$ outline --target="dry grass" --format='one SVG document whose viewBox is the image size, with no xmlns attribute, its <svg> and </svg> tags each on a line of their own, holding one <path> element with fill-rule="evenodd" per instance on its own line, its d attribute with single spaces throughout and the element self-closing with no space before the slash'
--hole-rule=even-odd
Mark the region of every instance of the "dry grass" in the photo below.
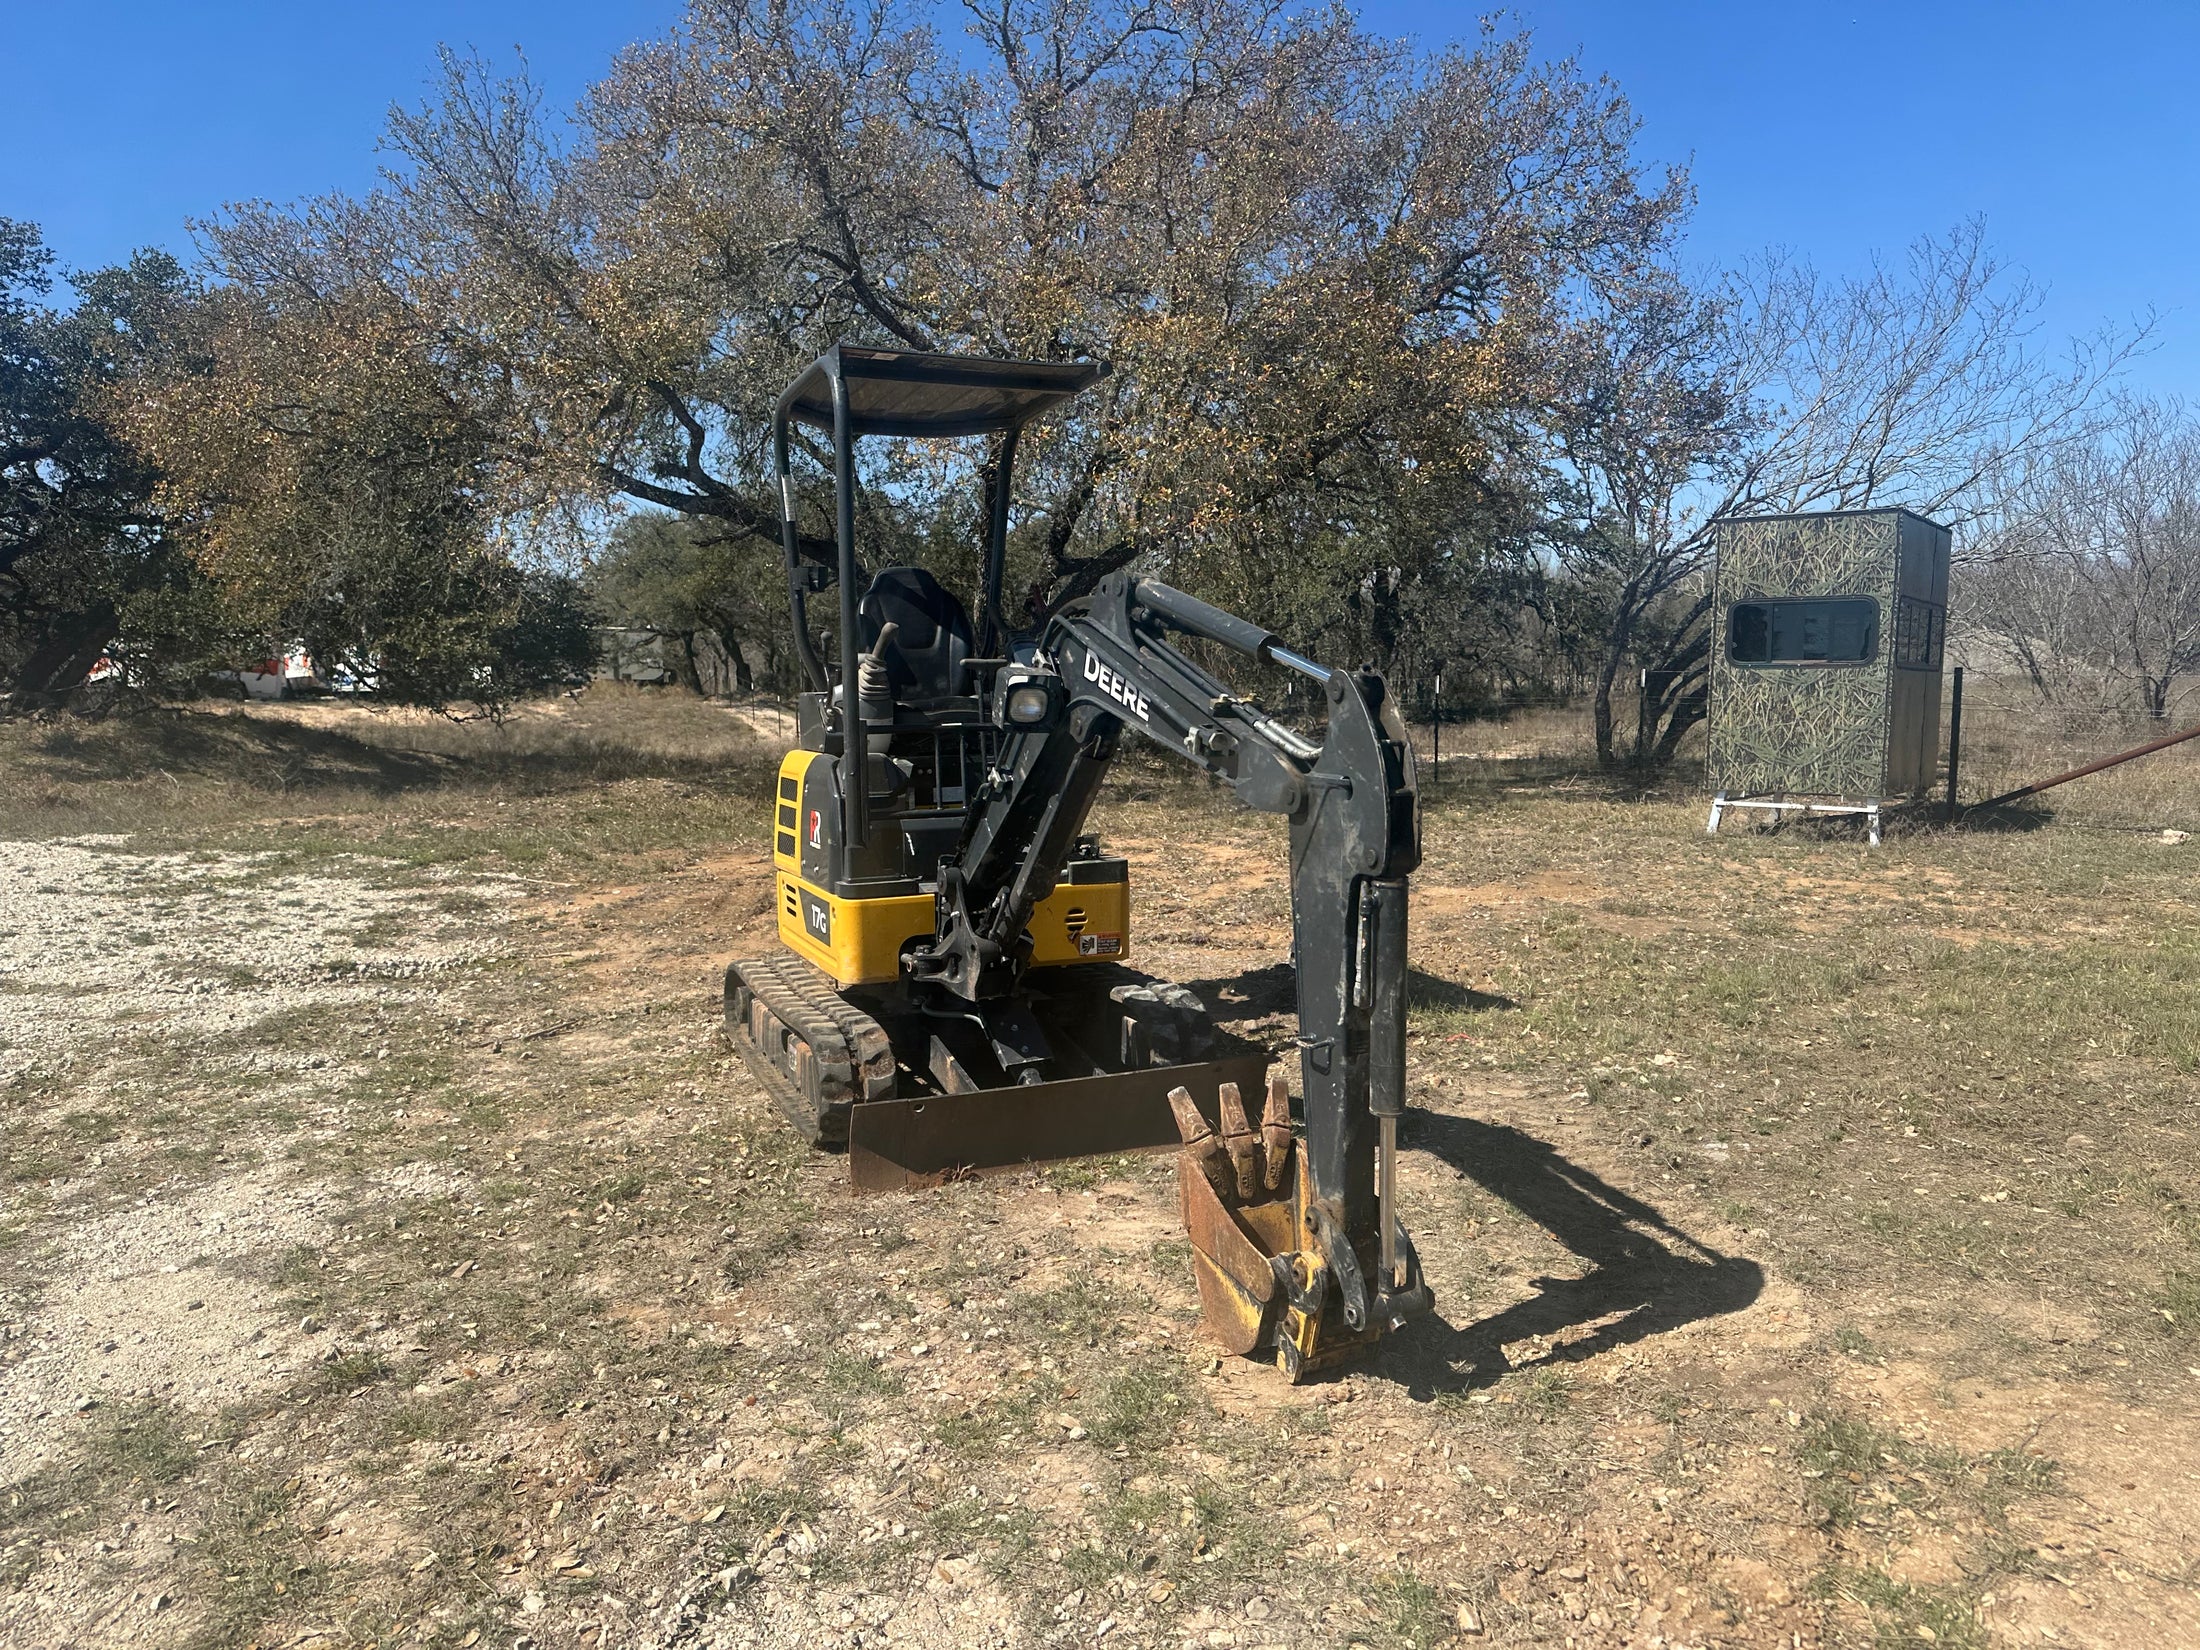
<svg viewBox="0 0 2200 1650">
<path fill-rule="evenodd" d="M 9 829 L 98 818 L 159 821 L 184 811 L 235 814 L 263 811 L 276 796 L 351 805 L 427 791 L 563 791 L 636 778 L 705 778 L 766 756 L 749 712 L 689 697 L 676 698 L 622 685 L 602 684 L 579 696 L 528 702 L 501 721 L 453 718 L 423 711 L 335 702 L 125 708 L 98 720 L 58 717 L 0 722 L 0 748 L 11 776 Z M 785 715 L 774 707 L 763 714 L 776 723 Z"/>
<path fill-rule="evenodd" d="M 1495 718 L 1445 722 L 1440 729 L 1417 723 L 1412 730 L 1414 744 L 1424 765 L 1442 755 L 1445 779 L 1470 781 L 1491 771 L 1518 773 L 1527 765 L 1585 769 L 1594 764 L 1594 731 L 1585 709 L 1551 707 L 1530 709 Z"/>
<path fill-rule="evenodd" d="M 1960 798 L 1968 805 L 2192 726 L 2193 716 L 2182 711 L 2163 725 L 2135 712 L 2043 703 L 2022 679 L 1973 674 L 1966 681 Z M 2027 828 L 2050 822 L 2079 827 L 2153 832 L 2166 828 L 2200 831 L 2200 739 L 2042 794 L 1993 819 L 1978 818 L 1977 829 Z M 1486 720 L 1446 723 L 1441 730 L 1444 784 L 1478 784 L 1536 778 L 1559 781 L 1594 770 L 1594 738 L 1586 707 L 1552 707 Z M 1667 791 L 1702 788 L 1703 733 L 1699 727 L 1684 738 Z M 1430 726 L 1416 723 L 1412 735 L 1426 774 L 1436 746 Z M 1624 744 L 1633 725 L 1634 707 L 1623 695 L 1614 708 Z M 1949 723 L 1945 695 L 1939 724 L 1944 744 Z"/>
<path fill-rule="evenodd" d="M 366 845 L 412 861 L 481 862 L 528 868 L 646 851 L 652 843 L 675 851 L 763 833 L 742 802 L 779 747 L 767 734 L 785 719 L 775 707 L 748 711 L 606 683 L 577 698 L 529 703 L 500 723 L 339 704 L 148 708 L 100 720 L 0 721 L 0 835 L 18 838 L 124 832 L 148 849 L 277 844 L 293 857 Z"/>
<path fill-rule="evenodd" d="M 837 1161 L 801 1150 L 711 1036 L 715 968 L 769 934 L 760 878 L 769 753 L 693 701 L 591 698 L 511 729 L 225 714 L 122 729 L 0 729 L 49 795 L 9 804 L 8 830 L 128 829 L 150 844 L 313 854 L 436 889 L 453 863 L 536 878 L 510 958 L 473 972 L 441 1011 L 266 1022 L 168 1066 L 161 1116 L 81 1101 L 101 1063 L 152 1059 L 157 1027 L 0 1091 L 9 1127 L 37 1117 L 43 1171 L 0 1248 L 9 1324 L 66 1323 L 40 1282 L 83 1221 L 258 1167 L 336 1189 L 331 1237 L 266 1255 L 254 1283 L 326 1338 L 322 1359 L 246 1410 L 94 1409 L 67 1456 L 0 1497 L 0 1569 L 67 1642 L 120 1642 L 90 1626 L 121 1581 L 173 1601 L 127 1624 L 146 1643 L 848 1644 L 879 1631 L 955 1644 L 1085 1643 L 1298 1645 L 1927 1643 L 2200 1642 L 2193 1552 L 2200 1154 L 2190 1124 L 2200 927 L 2188 849 L 2106 832 L 1909 831 L 1875 854 L 1831 827 L 1704 837 L 1696 796 L 1621 796 L 1580 775 L 1559 720 L 1487 733 L 1497 751 L 1434 799 L 1417 893 L 1408 1208 L 1440 1310 L 1347 1380 L 1301 1390 L 1200 1347 L 1166 1162 L 1122 1159 L 910 1196 L 856 1200 Z M 1133 860 L 1146 964 L 1200 985 L 1252 1036 L 1288 1041 L 1283 833 L 1147 759 L 1124 764 L 1098 822 Z M 244 1074 L 307 1046 L 331 1062 L 304 1092 Z M 288 794 L 253 777 L 279 751 L 307 762 Z"/>
<path fill-rule="evenodd" d="M 2190 714 L 2163 725 L 2131 713 L 2042 705 L 2017 681 L 1982 679 L 1966 683 L 1962 793 L 1966 800 L 1984 799 L 2153 741 L 2192 724 Z M 2049 791 L 2022 805 L 2027 816 L 2072 825 L 2140 830 L 2200 827 L 2200 741 L 2193 741 Z"/>
</svg>

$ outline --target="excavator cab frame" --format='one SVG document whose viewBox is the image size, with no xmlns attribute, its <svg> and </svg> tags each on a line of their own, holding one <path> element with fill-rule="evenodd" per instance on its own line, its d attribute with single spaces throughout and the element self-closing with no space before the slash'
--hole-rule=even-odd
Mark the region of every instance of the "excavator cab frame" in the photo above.
<svg viewBox="0 0 2200 1650">
<path fill-rule="evenodd" d="M 825 1145 L 846 1144 L 858 1187 L 880 1189 L 1017 1164 L 1156 1147 L 1174 1140 L 1167 1091 L 1187 1082 L 1213 1100 L 1222 1080 L 1258 1080 L 1258 1054 L 1248 1045 L 1208 1059 L 1213 1032 L 1193 994 L 1130 971 L 1129 866 L 1086 836 L 1055 870 L 1027 917 L 1033 975 L 1015 1005 L 974 1013 L 904 979 L 906 953 L 934 935 L 938 868 L 953 852 L 1015 712 L 993 704 L 996 675 L 1010 670 L 1001 595 L 1015 457 L 1023 427 L 1109 375 L 1107 363 L 1012 361 L 841 344 L 797 374 L 774 408 L 773 443 L 790 614 L 808 691 L 799 698 L 797 747 L 781 763 L 774 842 L 777 924 L 789 957 L 737 963 L 728 983 L 729 1027 L 800 1129 Z M 957 599 L 922 568 L 881 568 L 868 578 L 855 538 L 855 447 L 864 437 L 993 437 L 976 628 Z M 833 538 L 828 562 L 798 530 L 792 426 L 820 432 L 832 481 Z M 838 645 L 822 649 L 810 634 L 809 598 L 837 584 Z M 857 1012 L 883 1034 L 833 1042 L 831 1029 Z"/>
<path fill-rule="evenodd" d="M 984 664 L 1007 637 L 1000 602 L 1014 464 L 1023 427 L 1111 374 L 1105 362 L 1054 363 L 864 347 L 839 342 L 795 378 L 778 398 L 773 417 L 773 460 L 781 507 L 782 543 L 797 656 L 813 691 L 829 692 L 827 671 L 810 638 L 806 601 L 818 569 L 801 558 L 791 465 L 790 423 L 806 424 L 828 437 L 833 482 L 835 559 L 831 573 L 838 588 L 840 680 L 856 682 L 862 654 L 854 516 L 854 458 L 857 442 L 868 436 L 937 439 L 997 435 L 983 558 L 977 661 Z M 868 788 L 848 785 L 842 800 L 844 841 L 859 848 L 869 840 Z M 851 747 L 863 737 L 863 707 L 857 698 L 848 735 Z"/>
</svg>

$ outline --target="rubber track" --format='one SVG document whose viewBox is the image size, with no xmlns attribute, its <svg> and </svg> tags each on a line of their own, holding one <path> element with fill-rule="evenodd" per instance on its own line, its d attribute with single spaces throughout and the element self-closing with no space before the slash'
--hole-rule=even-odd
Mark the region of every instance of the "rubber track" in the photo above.
<svg viewBox="0 0 2200 1650">
<path fill-rule="evenodd" d="M 832 1143 L 846 1141 L 848 1107 L 866 1100 L 892 1098 L 895 1093 L 895 1064 L 887 1034 L 876 1022 L 842 998 L 829 977 L 798 957 L 783 955 L 738 961 L 727 970 L 726 1028 L 775 1099 L 807 1138 Z M 769 1047 L 757 1044 L 748 1017 L 735 1014 L 735 985 L 745 985 L 778 1031 L 792 1034 L 799 1044 L 783 1058 L 784 1036 L 769 1037 Z"/>
</svg>

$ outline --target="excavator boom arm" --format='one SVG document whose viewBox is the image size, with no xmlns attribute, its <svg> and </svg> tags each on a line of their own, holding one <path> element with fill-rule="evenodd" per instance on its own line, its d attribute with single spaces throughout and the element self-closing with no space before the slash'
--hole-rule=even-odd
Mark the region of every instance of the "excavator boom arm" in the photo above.
<svg viewBox="0 0 2200 1650">
<path fill-rule="evenodd" d="M 1412 750 L 1380 676 L 1322 668 L 1284 649 L 1272 634 L 1157 582 L 1116 575 L 1050 621 L 1033 662 L 1004 670 L 994 689 L 1005 733 L 998 758 L 974 799 L 959 850 L 941 869 L 935 938 L 906 960 L 910 976 L 980 1004 L 1012 995 L 1029 963 L 1025 933 L 1035 901 L 1054 885 L 1084 826 L 1123 729 L 1132 729 L 1229 784 L 1247 805 L 1289 818 L 1293 936 L 1311 1215 L 1342 1297 L 1344 1323 L 1353 1331 L 1409 1307 L 1399 1251 L 1402 1240 L 1390 1199 L 1396 1121 L 1404 1109 L 1407 882 L 1420 854 Z M 1316 745 L 1236 694 L 1171 643 L 1171 633 L 1193 634 L 1296 669 L 1321 682 L 1329 716 L 1325 738 Z"/>
</svg>

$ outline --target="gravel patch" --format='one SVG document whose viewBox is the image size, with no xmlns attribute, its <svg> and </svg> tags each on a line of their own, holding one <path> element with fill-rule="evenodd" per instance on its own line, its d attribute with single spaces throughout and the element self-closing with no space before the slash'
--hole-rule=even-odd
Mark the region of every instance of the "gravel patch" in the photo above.
<svg viewBox="0 0 2200 1650">
<path fill-rule="evenodd" d="M 495 918 L 436 909 L 416 887 L 384 887 L 333 871 L 268 873 L 265 855 L 136 854 L 124 851 L 127 838 L 83 837 L 42 842 L 0 841 L 0 1083 L 44 1059 L 123 1032 L 156 1030 L 177 1037 L 216 1037 L 242 1030 L 282 1010 L 388 996 L 389 984 L 421 981 L 496 953 Z M 471 874 L 447 879 L 448 888 L 501 905 L 519 898 L 520 879 Z"/>
<path fill-rule="evenodd" d="M 0 842 L 0 1081 L 67 1072 L 69 1091 L 98 1096 L 110 1054 L 151 1034 L 191 1047 L 200 1074 L 301 1063 L 236 1045 L 235 1037 L 279 1011 L 363 1002 L 425 1006 L 445 993 L 453 971 L 496 955 L 503 911 L 521 896 L 519 878 L 447 876 L 435 893 L 350 879 L 381 868 L 368 859 L 310 872 L 270 872 L 266 855 L 133 854 L 121 838 L 86 837 L 46 842 Z M 258 1159 L 218 1179 L 177 1179 L 120 1208 L 98 1197 L 96 1180 L 47 1183 L 51 1212 L 34 1226 L 31 1296 L 0 1297 L 0 1339 L 22 1350 L 0 1376 L 0 1485 L 16 1483 L 54 1458 L 101 1404 L 155 1399 L 206 1413 L 278 1385 L 322 1353 L 318 1330 L 285 1316 L 255 1271 L 290 1246 L 325 1241 L 336 1218 L 358 1206 L 358 1188 L 296 1182 L 281 1163 Z M 448 1189 L 438 1174 L 415 1166 L 377 1188 L 384 1196 L 428 1196 Z M 297 1092 L 310 1111 L 320 1093 L 300 1072 Z M 440 892 L 470 895 L 466 910 L 443 910 Z M 329 1056 L 310 1054 L 304 1068 L 331 1067 Z"/>
<path fill-rule="evenodd" d="M 281 1384 L 325 1353 L 328 1337 L 317 1323 L 283 1316 L 272 1293 L 249 1276 L 250 1264 L 295 1245 L 320 1242 L 332 1232 L 331 1214 L 359 1208 L 358 1192 L 321 1183 L 287 1184 L 280 1166 L 267 1166 L 171 1195 L 151 1194 L 132 1207 L 72 1225 L 58 1242 L 59 1262 L 46 1281 L 43 1307 L 10 1328 L 27 1351 L 0 1379 L 0 1486 L 18 1482 L 51 1459 L 100 1406 L 126 1401 L 163 1401 L 205 1413 Z M 415 1168 L 379 1188 L 387 1195 L 431 1196 L 461 1182 Z"/>
</svg>

